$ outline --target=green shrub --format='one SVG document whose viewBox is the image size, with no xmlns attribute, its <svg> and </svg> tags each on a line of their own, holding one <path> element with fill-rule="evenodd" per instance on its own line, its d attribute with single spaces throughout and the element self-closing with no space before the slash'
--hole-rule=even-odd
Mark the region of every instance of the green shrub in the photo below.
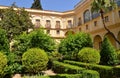
<svg viewBox="0 0 120 78">
<path fill-rule="evenodd" d="M 53 69 L 56 73 L 60 73 L 64 74 L 62 73 L 75 74 L 80 74 L 84 77 L 81 78 L 99 78 L 99 73 L 96 71 L 91 70 L 87 70 L 84 68 L 83 68 L 73 65 L 62 63 L 63 62 L 54 61 L 53 64 Z"/>
<path fill-rule="evenodd" d="M 87 63 L 99 63 L 100 61 L 100 56 L 99 51 L 96 50 L 92 48 L 83 48 L 83 49 L 79 51 L 78 55 L 79 61 Z"/>
<path fill-rule="evenodd" d="M 14 64 L 11 64 L 7 66 L 6 65 L 4 72 L 5 70 L 5 78 L 9 78 L 13 76 L 13 75 L 17 73 L 18 75 L 18 73 L 21 74 L 22 72 L 22 65 L 21 65 L 17 63 L 12 63 Z"/>
<path fill-rule="evenodd" d="M 120 76 L 120 65 L 118 66 L 116 66 L 113 68 L 115 76 L 117 77 L 115 78 L 119 78 Z"/>
<path fill-rule="evenodd" d="M 100 78 L 99 73 L 96 71 L 89 70 L 85 70 L 82 74 L 82 78 Z"/>
<path fill-rule="evenodd" d="M 118 52 L 117 50 L 117 55 L 119 63 L 120 63 L 120 49 Z"/>
<path fill-rule="evenodd" d="M 0 78 L 2 78 L 4 74 L 4 71 L 3 71 L 7 64 L 7 58 L 1 51 L 0 54 Z"/>
<path fill-rule="evenodd" d="M 112 45 L 107 37 L 106 36 L 102 43 L 101 47 L 100 56 L 101 54 L 101 59 L 100 60 L 101 64 L 106 65 L 116 65 L 118 63 L 117 54 L 115 51 L 115 49 Z"/>
<path fill-rule="evenodd" d="M 33 48 L 31 49 L 30 49 L 23 54 L 22 59 L 22 63 L 25 68 L 27 72 L 32 73 L 38 73 L 46 68 L 48 62 L 48 58 L 47 54 L 44 52 L 45 51 L 37 48 Z"/>
<path fill-rule="evenodd" d="M 61 41 L 61 43 L 59 45 L 58 51 L 64 55 L 66 55 L 67 59 L 69 56 L 69 58 L 77 60 L 75 59 L 77 59 L 77 55 L 79 51 L 80 50 L 84 47 L 92 47 L 92 42 L 91 38 L 89 34 L 80 32 L 81 33 L 75 33 L 77 34 L 66 36 L 68 37 Z"/>
<path fill-rule="evenodd" d="M 7 52 L 9 52 L 9 41 L 7 37 L 7 33 L 4 31 L 6 30 L 0 29 L 0 51 L 2 51 L 6 53 Z"/>
<path fill-rule="evenodd" d="M 84 70 L 86 69 L 80 67 L 67 64 L 61 62 L 55 61 L 53 63 L 53 67 L 51 68 L 55 71 L 54 72 L 62 74 L 65 73 L 72 74 L 76 74 L 80 73 Z"/>
<path fill-rule="evenodd" d="M 30 40 L 30 48 L 38 47 L 46 51 L 47 52 L 51 52 L 55 50 L 55 42 L 54 41 L 49 35 L 45 34 L 43 30 L 41 29 L 37 29 L 39 30 L 36 30 L 30 33 L 29 35 L 31 39 Z"/>
<path fill-rule="evenodd" d="M 68 64 L 79 66 L 87 69 L 94 70 L 98 71 L 100 75 L 101 78 L 112 78 L 113 76 L 113 67 L 109 66 L 98 65 L 96 64 L 84 63 L 80 62 L 72 61 L 65 60 L 64 62 Z"/>
</svg>

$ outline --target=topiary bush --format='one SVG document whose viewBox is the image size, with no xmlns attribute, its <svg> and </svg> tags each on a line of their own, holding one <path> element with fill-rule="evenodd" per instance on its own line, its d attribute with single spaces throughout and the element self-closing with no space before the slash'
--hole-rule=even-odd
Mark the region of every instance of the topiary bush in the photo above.
<svg viewBox="0 0 120 78">
<path fill-rule="evenodd" d="M 79 51 L 78 55 L 79 61 L 87 63 L 99 63 L 100 61 L 100 56 L 99 51 L 96 50 L 92 48 L 83 48 L 83 49 Z"/>
<path fill-rule="evenodd" d="M 105 37 L 102 43 L 101 47 L 100 56 L 101 54 L 101 59 L 100 60 L 101 64 L 106 65 L 116 65 L 118 63 L 117 52 L 116 54 L 115 49 L 112 45 L 107 37 Z"/>
<path fill-rule="evenodd" d="M 2 78 L 4 74 L 4 71 L 3 71 L 7 64 L 7 58 L 1 51 L 0 54 L 0 78 Z"/>
<path fill-rule="evenodd" d="M 48 61 L 48 57 L 44 50 L 42 50 L 38 48 L 34 48 L 27 50 L 22 56 L 22 63 L 24 67 L 26 70 L 26 72 L 31 73 L 38 73 L 46 68 Z"/>
</svg>

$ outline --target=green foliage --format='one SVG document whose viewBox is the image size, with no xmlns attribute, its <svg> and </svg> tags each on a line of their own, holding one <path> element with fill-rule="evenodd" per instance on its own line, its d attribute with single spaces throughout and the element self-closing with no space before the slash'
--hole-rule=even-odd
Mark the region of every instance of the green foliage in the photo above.
<svg viewBox="0 0 120 78">
<path fill-rule="evenodd" d="M 6 30 L 8 38 L 10 39 L 8 40 L 12 40 L 15 36 L 20 34 L 24 31 L 28 31 L 28 27 L 29 28 L 33 26 L 29 17 L 29 15 L 24 9 L 15 11 L 12 6 L 11 8 L 10 6 L 10 8 L 5 9 L 2 14 L 3 16 L 2 15 L 2 20 L 0 22 L 0 27 Z"/>
<path fill-rule="evenodd" d="M 22 53 L 28 50 L 26 49 L 30 49 L 29 48 L 31 37 L 29 37 L 29 35 L 24 32 L 25 33 L 20 34 L 22 35 L 17 36 L 15 40 L 16 40 L 13 46 L 14 46 L 14 51 L 15 51 L 20 55 L 24 54 Z"/>
<path fill-rule="evenodd" d="M 22 73 L 22 67 L 23 69 L 22 65 L 21 65 L 18 63 L 15 63 L 11 64 L 7 66 L 6 66 L 4 70 L 6 75 L 5 76 L 5 77 L 9 77 L 13 75 L 14 74 L 18 73 Z"/>
<path fill-rule="evenodd" d="M 49 59 L 52 61 L 57 61 L 62 59 L 62 55 L 58 52 L 51 52 L 53 53 L 49 53 Z"/>
<path fill-rule="evenodd" d="M 46 68 L 48 61 L 48 57 L 46 53 L 44 52 L 45 51 L 37 48 L 33 48 L 31 49 L 30 49 L 23 54 L 22 59 L 22 63 L 26 70 L 26 72 L 33 73 L 38 73 Z"/>
<path fill-rule="evenodd" d="M 30 40 L 30 48 L 32 48 L 37 47 L 42 49 L 46 51 L 47 52 L 51 52 L 55 50 L 55 45 L 54 41 L 51 37 L 44 33 L 45 32 L 41 29 L 37 29 L 39 30 L 36 30 L 30 33 L 29 35 L 31 39 Z"/>
<path fill-rule="evenodd" d="M 35 9 L 39 9 L 42 10 L 42 8 L 40 0 L 34 0 L 34 2 L 31 7 L 31 8 Z"/>
<path fill-rule="evenodd" d="M 82 74 L 82 78 L 100 78 L 99 73 L 95 71 L 89 70 L 85 70 Z"/>
<path fill-rule="evenodd" d="M 119 78 L 120 76 L 120 65 L 118 66 L 116 66 L 113 68 L 115 76 Z"/>
<path fill-rule="evenodd" d="M 83 48 L 83 49 L 79 51 L 78 56 L 78 57 L 81 62 L 90 63 L 99 63 L 100 61 L 100 55 L 99 51 L 96 50 L 92 48 Z"/>
<path fill-rule="evenodd" d="M 3 71 L 7 64 L 7 58 L 1 51 L 0 54 L 0 78 L 2 78 L 4 74 L 4 71 Z"/>
<path fill-rule="evenodd" d="M 19 58 L 15 53 L 11 52 L 7 55 L 8 61 L 7 65 L 4 70 L 5 72 L 5 78 L 9 78 L 10 77 L 14 74 L 17 73 L 21 73 L 22 71 L 22 65 L 20 63 L 21 60 Z"/>
<path fill-rule="evenodd" d="M 82 67 L 87 69 L 94 70 L 98 71 L 100 75 L 100 78 L 113 78 L 114 74 L 113 73 L 113 67 L 109 66 L 105 66 L 101 65 L 93 64 L 80 62 L 72 61 L 65 60 L 64 62 L 68 64 L 69 64 Z"/>
<path fill-rule="evenodd" d="M 64 74 L 62 73 L 74 74 L 78 74 L 79 72 L 79 74 L 84 70 L 86 69 L 80 67 L 67 64 L 61 62 L 55 61 L 53 61 L 53 65 L 52 70 L 53 68 L 54 72 Z"/>
<path fill-rule="evenodd" d="M 101 48 L 101 52 L 100 53 L 101 57 L 100 62 L 101 60 L 101 64 L 106 65 L 113 65 L 117 64 L 118 61 L 116 51 L 115 53 L 115 49 L 110 42 L 108 38 L 105 37 L 105 38 L 102 43 Z"/>
<path fill-rule="evenodd" d="M 118 52 L 117 50 L 117 56 L 120 64 L 120 49 Z"/>
<path fill-rule="evenodd" d="M 7 38 L 7 35 L 5 31 L 6 30 L 0 29 L 0 51 L 7 52 L 9 52 L 9 42 Z"/>
<path fill-rule="evenodd" d="M 99 73 L 95 71 L 91 70 L 87 70 L 84 68 L 83 68 L 73 65 L 62 63 L 63 62 L 54 61 L 53 64 L 53 70 L 58 73 L 62 73 L 75 74 L 80 74 L 83 76 L 80 78 L 99 78 Z"/>
<path fill-rule="evenodd" d="M 79 51 L 80 50 L 84 47 L 92 47 L 92 42 L 91 38 L 89 34 L 80 32 L 81 33 L 77 33 L 74 35 L 69 35 L 66 39 L 62 40 L 59 46 L 58 51 L 64 55 L 68 55 L 70 58 L 72 57 L 76 58 Z"/>
</svg>

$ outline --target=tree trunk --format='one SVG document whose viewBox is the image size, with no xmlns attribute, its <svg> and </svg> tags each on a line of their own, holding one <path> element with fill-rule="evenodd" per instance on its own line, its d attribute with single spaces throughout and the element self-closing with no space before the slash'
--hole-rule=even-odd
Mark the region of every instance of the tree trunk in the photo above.
<svg viewBox="0 0 120 78">
<path fill-rule="evenodd" d="M 110 30 L 106 27 L 103 14 L 103 13 L 102 9 L 100 12 L 103 24 L 106 31 L 110 34 L 111 34 L 115 41 L 120 45 L 120 42 Z"/>
</svg>

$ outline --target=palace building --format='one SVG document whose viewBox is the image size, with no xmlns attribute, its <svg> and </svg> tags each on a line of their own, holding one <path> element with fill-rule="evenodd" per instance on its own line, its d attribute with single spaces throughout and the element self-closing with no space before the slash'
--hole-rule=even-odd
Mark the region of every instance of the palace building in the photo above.
<svg viewBox="0 0 120 78">
<path fill-rule="evenodd" d="M 92 38 L 94 44 L 94 48 L 99 49 L 102 41 L 106 35 L 107 35 L 113 45 L 118 49 L 120 49 L 120 46 L 114 39 L 111 35 L 112 34 L 108 34 L 106 30 L 104 28 L 102 21 L 100 17 L 100 14 L 95 12 L 92 13 L 91 10 L 91 6 L 92 0 L 82 0 L 76 5 L 75 5 L 74 9 L 69 11 L 63 12 L 59 12 L 43 10 L 29 9 L 26 8 L 25 10 L 29 12 L 31 16 L 31 19 L 36 29 L 42 26 L 47 34 L 48 34 L 58 42 L 62 39 L 64 39 L 70 30 L 72 33 L 81 32 L 85 32 L 90 34 Z M 104 16 L 105 23 L 110 30 L 111 31 L 112 31 L 116 38 L 120 41 L 120 0 L 114 0 L 117 2 L 118 6 L 118 8 L 114 10 L 113 11 L 110 7 L 109 10 L 109 12 L 105 13 Z M 7 8 L 7 6 L 0 6 L 0 8 Z"/>
</svg>

